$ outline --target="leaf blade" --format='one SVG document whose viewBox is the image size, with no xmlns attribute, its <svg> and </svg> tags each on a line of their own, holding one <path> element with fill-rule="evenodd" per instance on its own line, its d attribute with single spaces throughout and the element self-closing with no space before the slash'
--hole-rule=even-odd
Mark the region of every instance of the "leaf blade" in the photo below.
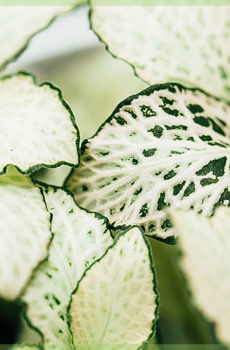
<svg viewBox="0 0 230 350">
<path fill-rule="evenodd" d="M 100 347 L 104 347 L 110 349 L 137 349 L 148 341 L 151 337 L 154 329 L 157 306 L 157 296 L 155 288 L 155 280 L 150 249 L 150 247 L 138 227 L 134 227 L 119 236 L 114 245 L 109 248 L 103 257 L 94 263 L 86 272 L 80 281 L 73 295 L 69 309 L 70 317 L 70 325 L 73 336 L 73 341 L 77 349 L 83 348 L 88 349 Z"/>
<path fill-rule="evenodd" d="M 48 259 L 37 270 L 23 296 L 23 301 L 27 303 L 26 316 L 29 320 L 40 332 L 43 336 L 44 345 L 52 348 L 59 344 L 65 344 L 67 348 L 71 348 L 70 338 L 70 334 L 67 327 L 66 310 L 69 302 L 70 296 L 77 282 L 81 277 L 86 267 L 90 265 L 96 258 L 101 256 L 108 246 L 112 244 L 112 239 L 109 232 L 105 218 L 93 213 L 89 213 L 84 210 L 79 208 L 75 203 L 71 195 L 59 188 L 48 187 L 45 192 L 45 197 L 48 209 L 53 215 L 52 227 L 53 239 L 50 246 Z"/>
<path fill-rule="evenodd" d="M 0 80 L 0 93 L 2 97 L 0 104 L 0 112 L 1 128 L 0 130 L 2 155 L 0 165 L 0 172 L 3 173 L 9 164 L 16 166 L 22 173 L 29 173 L 42 167 L 56 167 L 63 164 L 76 166 L 78 162 L 78 152 L 79 134 L 74 117 L 70 109 L 63 99 L 60 90 L 59 90 L 47 82 L 37 87 L 34 76 L 24 73 L 19 73 L 15 75 L 5 77 Z"/>
<path fill-rule="evenodd" d="M 190 6 L 153 6 L 97 6 L 97 1 L 91 0 L 91 26 L 100 39 L 105 43 L 106 47 L 113 55 L 126 61 L 132 65 L 137 75 L 150 84 L 170 82 L 178 82 L 186 85 L 199 87 L 210 93 L 229 100 L 230 96 L 230 75 L 229 54 L 225 44 L 230 42 L 229 18 L 230 14 L 230 6 Z M 214 80 L 216 84 L 212 85 Z"/>
<path fill-rule="evenodd" d="M 228 185 L 230 180 L 228 167 L 229 141 L 230 131 L 228 117 L 230 110 L 229 104 L 219 100 L 196 89 L 188 89 L 178 84 L 165 84 L 153 86 L 142 92 L 123 101 L 115 110 L 94 136 L 82 145 L 82 157 L 80 167 L 72 173 L 66 182 L 67 188 L 72 191 L 79 204 L 91 210 L 96 210 L 109 218 L 111 224 L 115 227 L 122 227 L 130 225 L 140 225 L 146 234 L 164 239 L 175 234 L 167 213 L 168 206 L 187 209 L 193 206 L 197 212 L 203 210 L 204 215 L 211 215 L 217 206 L 221 204 L 229 205 L 229 196 Z"/>
<path fill-rule="evenodd" d="M 12 168 L 8 168 L 7 173 L 0 177 L 0 197 L 1 215 L 0 230 L 1 234 L 0 257 L 0 265 L 1 269 L 0 278 L 0 296 L 8 300 L 15 300 L 21 293 L 30 278 L 33 271 L 38 264 L 47 257 L 48 250 L 48 246 L 51 239 L 50 226 L 50 216 L 46 209 L 41 192 L 33 184 L 30 178 L 22 175 Z"/>
</svg>

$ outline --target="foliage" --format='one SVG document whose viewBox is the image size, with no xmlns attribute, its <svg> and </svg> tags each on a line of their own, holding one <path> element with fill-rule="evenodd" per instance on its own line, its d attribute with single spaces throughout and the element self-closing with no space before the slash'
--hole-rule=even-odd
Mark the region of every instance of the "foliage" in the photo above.
<svg viewBox="0 0 230 350">
<path fill-rule="evenodd" d="M 230 290 L 229 259 L 230 248 L 228 225 L 230 199 L 230 118 L 230 58 L 229 54 L 230 34 L 230 6 L 99 6 L 91 0 L 91 26 L 112 54 L 127 61 L 134 69 L 137 75 L 153 86 L 123 100 L 93 136 L 83 142 L 79 151 L 80 136 L 73 113 L 63 97 L 61 91 L 50 83 L 37 84 L 35 78 L 26 72 L 2 77 L 0 81 L 0 154 L 1 231 L 0 258 L 0 295 L 4 302 L 18 302 L 24 305 L 24 319 L 42 337 L 38 344 L 13 347 L 37 349 L 63 347 L 67 349 L 141 349 L 151 342 L 157 341 L 155 334 L 159 312 L 156 274 L 150 244 L 154 246 L 156 238 L 165 243 L 176 243 L 181 255 L 178 266 L 183 273 L 192 296 L 192 302 L 208 321 L 214 323 L 215 335 L 221 343 L 229 343 L 229 294 Z M 59 13 L 67 12 L 84 2 L 78 0 L 73 6 L 1 7 L 0 64 L 2 70 L 25 49 L 32 36 L 44 29 Z M 56 168 L 66 164 L 71 171 L 63 186 L 48 185 L 48 177 L 44 176 L 44 183 L 31 180 L 37 170 Z M 16 33 L 10 42 L 12 30 Z"/>
</svg>

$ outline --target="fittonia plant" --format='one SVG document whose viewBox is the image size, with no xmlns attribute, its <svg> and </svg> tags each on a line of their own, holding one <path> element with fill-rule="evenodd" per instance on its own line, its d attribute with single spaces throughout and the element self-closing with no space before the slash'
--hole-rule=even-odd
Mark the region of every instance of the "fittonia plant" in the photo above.
<svg viewBox="0 0 230 350">
<path fill-rule="evenodd" d="M 16 75 L 4 77 L 0 82 L 0 116 L 2 123 L 2 160 L 0 166 L 2 177 L 1 184 L 2 230 L 1 259 L 1 282 L 0 289 L 2 297 L 13 300 L 19 297 L 26 303 L 26 316 L 30 322 L 43 336 L 44 347 L 60 344 L 72 348 L 72 335 L 75 343 L 91 344 L 121 344 L 121 339 L 125 346 L 130 342 L 138 348 L 152 336 L 156 318 L 157 298 L 152 260 L 148 243 L 139 229 L 135 228 L 123 233 L 114 243 L 109 231 L 107 219 L 98 214 L 87 212 L 76 205 L 72 197 L 61 189 L 47 188 L 32 182 L 29 176 L 24 175 L 43 167 L 56 167 L 63 164 L 77 167 L 79 159 L 78 154 L 79 135 L 73 114 L 58 89 L 47 83 L 37 87 L 34 77 L 21 73 Z M 121 312 L 112 314 L 107 312 L 113 307 L 114 298 L 118 299 L 115 306 L 129 316 L 135 302 L 140 319 L 131 318 L 130 323 L 123 317 Z M 91 307 L 92 313 L 87 312 L 89 320 L 84 319 L 84 312 L 75 306 L 79 301 L 83 308 L 82 291 L 85 291 L 86 305 L 93 303 L 98 307 L 97 315 Z M 76 323 L 84 329 L 86 321 L 90 323 L 93 316 L 98 323 L 98 329 L 92 326 L 84 333 L 75 329 Z M 83 286 L 95 278 L 95 272 L 98 277 L 98 286 L 94 294 Z M 67 311 L 71 296 L 77 284 L 79 289 L 74 292 L 69 315 L 78 313 L 71 321 L 72 326 L 68 326 Z M 37 265 L 46 258 L 49 244 L 49 257 L 33 272 Z M 99 259 L 94 268 L 86 273 L 86 269 Z M 116 289 L 111 285 L 111 280 L 117 280 Z M 110 298 L 103 301 L 102 296 Z M 34 273 L 29 285 L 28 280 Z M 98 276 L 98 268 L 102 270 Z M 121 317 L 125 327 L 121 325 Z M 11 255 L 14 247 L 13 260 Z M 111 266 L 106 266 L 107 260 Z M 103 284 L 99 278 L 104 278 Z M 102 304 L 97 303 L 98 298 Z"/>
<path fill-rule="evenodd" d="M 27 303 L 27 316 L 32 324 L 42 332 L 45 347 L 63 344 L 71 346 L 71 331 L 75 345 L 90 346 L 101 344 L 109 345 L 124 343 L 124 349 L 129 343 L 141 346 L 152 334 L 155 321 L 155 314 L 157 302 L 156 298 L 154 274 L 148 243 L 138 228 L 134 228 L 122 234 L 114 243 L 107 228 L 108 222 L 100 215 L 84 211 L 75 204 L 72 197 L 61 189 L 47 188 L 45 197 L 48 209 L 53 215 L 52 230 L 54 236 L 52 241 L 48 260 L 41 265 L 34 275 L 22 299 Z M 71 318 L 69 328 L 67 320 L 67 308 L 73 291 L 72 301 L 68 312 Z M 138 319 L 128 317 L 133 312 L 139 315 Z M 96 261 L 90 268 L 86 270 L 94 261 Z"/>
<path fill-rule="evenodd" d="M 229 54 L 230 32 L 230 7 L 194 6 L 190 7 L 98 6 L 91 2 L 91 26 L 104 41 L 112 53 L 129 62 L 140 77 L 152 84 L 159 83 L 121 102 L 94 136 L 82 144 L 81 161 L 79 155 L 79 134 L 73 114 L 57 88 L 47 82 L 38 86 L 32 76 L 22 73 L 4 77 L 0 81 L 0 153 L 1 233 L 0 256 L 0 297 L 11 301 L 19 299 L 25 303 L 25 319 L 42 335 L 41 344 L 23 347 L 31 349 L 64 347 L 68 349 L 141 349 L 149 342 L 156 326 L 158 301 L 152 255 L 146 235 L 168 242 L 177 235 L 182 256 L 180 265 L 187 278 L 194 302 L 207 318 L 216 324 L 216 334 L 221 342 L 229 342 L 229 314 L 228 295 L 230 291 L 228 260 L 229 253 L 228 222 L 229 210 L 218 206 L 230 206 L 230 176 L 229 172 L 230 134 L 230 58 Z M 2 67 L 14 57 L 27 45 L 29 38 L 44 27 L 59 13 L 68 11 L 83 2 L 77 1 L 71 7 L 2 7 L 0 13 L 1 32 L 0 37 L 1 50 L 0 63 Z M 41 168 L 53 168 L 63 164 L 73 169 L 65 184 L 75 197 L 63 189 L 40 183 L 34 183 L 30 177 L 31 173 Z M 10 46 L 8 41 L 12 28 L 16 28 L 16 34 Z M 111 228 L 121 231 L 114 240 L 110 232 Z"/>
</svg>

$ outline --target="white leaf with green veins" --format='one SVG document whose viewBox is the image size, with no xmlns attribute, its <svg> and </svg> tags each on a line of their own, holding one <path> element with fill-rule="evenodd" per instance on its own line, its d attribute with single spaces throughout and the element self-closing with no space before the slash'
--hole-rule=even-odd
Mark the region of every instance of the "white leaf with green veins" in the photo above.
<svg viewBox="0 0 230 350">
<path fill-rule="evenodd" d="M 37 6 L 29 5 L 27 6 L 1 6 L 0 11 L 0 25 L 1 29 L 0 34 L 0 68 L 4 67 L 5 65 L 19 56 L 27 46 L 30 40 L 34 35 L 47 27 L 54 19 L 57 15 L 71 10 L 74 6 Z M 76 5 L 82 3 L 83 1 L 75 1 Z"/>
<path fill-rule="evenodd" d="M 74 344 L 77 349 L 104 349 L 108 350 L 123 349 L 139 349 L 141 345 L 150 339 L 152 335 L 156 320 L 157 302 L 157 296 L 155 288 L 155 277 L 153 268 L 150 248 L 147 240 L 138 228 L 134 227 L 119 236 L 114 245 L 109 248 L 104 256 L 93 264 L 86 272 L 77 287 L 73 294 L 69 309 L 70 319 L 70 325 Z"/>
<path fill-rule="evenodd" d="M 109 218 L 111 224 L 116 227 L 121 227 L 135 224 L 140 225 L 147 234 L 164 238 L 174 235 L 174 230 L 171 226 L 166 210 L 170 206 L 177 208 L 188 208 L 193 207 L 197 212 L 202 211 L 206 215 L 211 215 L 215 207 L 220 204 L 230 205 L 230 173 L 229 169 L 230 141 L 230 105 L 205 94 L 200 90 L 184 88 L 177 84 L 155 85 L 137 95 L 130 97 L 119 105 L 93 138 L 85 142 L 82 149 L 83 153 L 80 167 L 74 171 L 67 181 L 66 186 L 73 192 L 78 203 L 87 209 L 99 212 Z"/>
<path fill-rule="evenodd" d="M 178 233 L 179 248 L 181 252 L 180 262 L 180 266 L 185 275 L 189 285 L 189 288 L 192 294 L 193 301 L 203 313 L 210 322 L 214 322 L 216 334 L 221 343 L 230 344 L 230 335 L 229 331 L 230 319 L 230 306 L 229 302 L 230 288 L 230 262 L 229 258 L 230 254 L 230 208 L 219 208 L 214 217 L 208 218 L 198 215 L 191 211 L 187 212 L 176 210 L 172 210 L 172 218 Z"/>
<path fill-rule="evenodd" d="M 109 51 L 114 55 L 126 61 L 132 65 L 137 75 L 150 84 L 170 82 L 180 82 L 199 87 L 217 96 L 230 99 L 230 6 L 122 6 L 97 6 L 98 0 L 91 0 L 92 9 L 91 18 L 92 27 L 96 33 L 105 43 Z"/>
<path fill-rule="evenodd" d="M 0 227 L 0 297 L 9 300 L 14 300 L 20 295 L 25 285 L 28 281 L 35 267 L 47 256 L 48 246 L 51 238 L 50 227 L 50 216 L 47 210 L 40 190 L 36 188 L 28 176 L 21 175 L 13 168 L 8 168 L 6 175 L 0 176 L 0 210 L 1 214 Z"/>
<path fill-rule="evenodd" d="M 28 304 L 26 314 L 30 321 L 43 335 L 44 344 L 51 347 L 59 344 L 65 344 L 67 348 L 70 347 L 70 333 L 68 329 L 66 311 L 70 298 L 72 292 L 87 267 L 96 259 L 102 256 L 106 250 L 113 242 L 105 219 L 97 214 L 88 212 L 78 207 L 75 203 L 71 195 L 60 189 L 54 189 L 49 186 L 44 194 L 48 209 L 53 216 L 52 225 L 53 239 L 50 246 L 48 260 L 41 265 L 34 275 L 22 299 Z"/>
<path fill-rule="evenodd" d="M 7 165 L 12 164 L 19 168 L 22 172 L 27 173 L 42 167 L 56 167 L 61 164 L 66 164 L 75 166 L 78 162 L 78 147 L 79 137 L 73 114 L 63 99 L 60 90 L 47 83 L 37 86 L 32 76 L 24 73 L 21 73 L 0 79 L 0 148 L 1 152 L 0 167 L 0 173 L 4 172 Z"/>
</svg>

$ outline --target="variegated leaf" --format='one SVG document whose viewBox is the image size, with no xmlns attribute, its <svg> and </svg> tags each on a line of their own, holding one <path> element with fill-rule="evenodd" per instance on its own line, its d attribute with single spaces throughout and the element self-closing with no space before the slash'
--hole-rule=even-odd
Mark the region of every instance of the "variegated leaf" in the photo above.
<svg viewBox="0 0 230 350">
<path fill-rule="evenodd" d="M 60 91 L 49 83 L 45 83 L 39 86 L 36 85 L 34 77 L 28 74 L 20 73 L 15 75 L 4 77 L 0 81 L 0 173 L 3 173 L 9 164 L 15 165 L 22 173 L 29 173 L 42 167 L 56 167 L 62 164 L 66 164 L 74 166 L 78 163 L 78 151 L 79 135 L 73 114 L 68 106 L 63 99 Z"/>
<path fill-rule="evenodd" d="M 92 27 L 97 34 L 105 43 L 111 53 L 116 56 L 125 60 L 133 66 L 137 75 L 151 84 L 167 82 L 180 82 L 199 87 L 217 96 L 230 99 L 230 55 L 229 51 L 230 43 L 230 6 L 192 6 L 190 1 L 184 6 L 97 6 L 98 0 L 91 0 L 92 11 L 91 16 Z"/>
<path fill-rule="evenodd" d="M 48 259 L 37 270 L 32 279 L 22 299 L 28 304 L 26 314 L 32 324 L 42 333 L 44 344 L 50 348 L 61 345 L 65 345 L 66 349 L 71 348 L 70 335 L 67 324 L 67 318 L 66 311 L 70 298 L 72 292 L 87 267 L 96 259 L 102 256 L 106 250 L 113 242 L 108 229 L 106 220 L 97 214 L 87 212 L 76 205 L 71 195 L 60 189 L 55 189 L 48 187 L 45 192 L 45 199 L 49 210 L 53 216 L 52 225 L 53 239 L 50 246 Z"/>
<path fill-rule="evenodd" d="M 137 227 L 134 227 L 119 236 L 118 240 L 108 250 L 104 256 L 92 265 L 82 278 L 73 294 L 69 312 L 70 314 L 70 325 L 73 337 L 73 342 L 77 349 L 87 350 L 92 349 L 117 350 L 135 350 L 140 348 L 152 335 L 156 319 L 157 303 L 157 299 L 155 287 L 155 280 L 150 248 L 146 239 Z"/>
<path fill-rule="evenodd" d="M 83 153 L 80 167 L 72 173 L 66 183 L 67 187 L 73 192 L 78 203 L 84 207 L 97 211 L 108 217 L 112 226 L 119 227 L 136 224 L 140 225 L 148 235 L 156 235 L 162 239 L 175 234 L 166 211 L 169 206 L 186 209 L 192 207 L 198 212 L 202 211 L 206 215 L 211 215 L 216 207 L 221 204 L 230 205 L 230 173 L 229 169 L 230 139 L 230 105 L 214 98 L 196 89 L 187 89 L 177 84 L 166 84 L 151 87 L 137 95 L 129 98 L 119 105 L 93 138 L 88 140 L 83 146 Z"/>
<path fill-rule="evenodd" d="M 1 214 L 0 227 L 0 297 L 9 300 L 14 300 L 21 294 L 33 271 L 40 262 L 45 259 L 48 253 L 48 246 L 51 239 L 50 226 L 50 216 L 46 209 L 42 194 L 38 188 L 36 188 L 29 177 L 18 173 L 14 168 L 10 167 L 5 175 L 0 176 L 0 210 Z"/>
</svg>

